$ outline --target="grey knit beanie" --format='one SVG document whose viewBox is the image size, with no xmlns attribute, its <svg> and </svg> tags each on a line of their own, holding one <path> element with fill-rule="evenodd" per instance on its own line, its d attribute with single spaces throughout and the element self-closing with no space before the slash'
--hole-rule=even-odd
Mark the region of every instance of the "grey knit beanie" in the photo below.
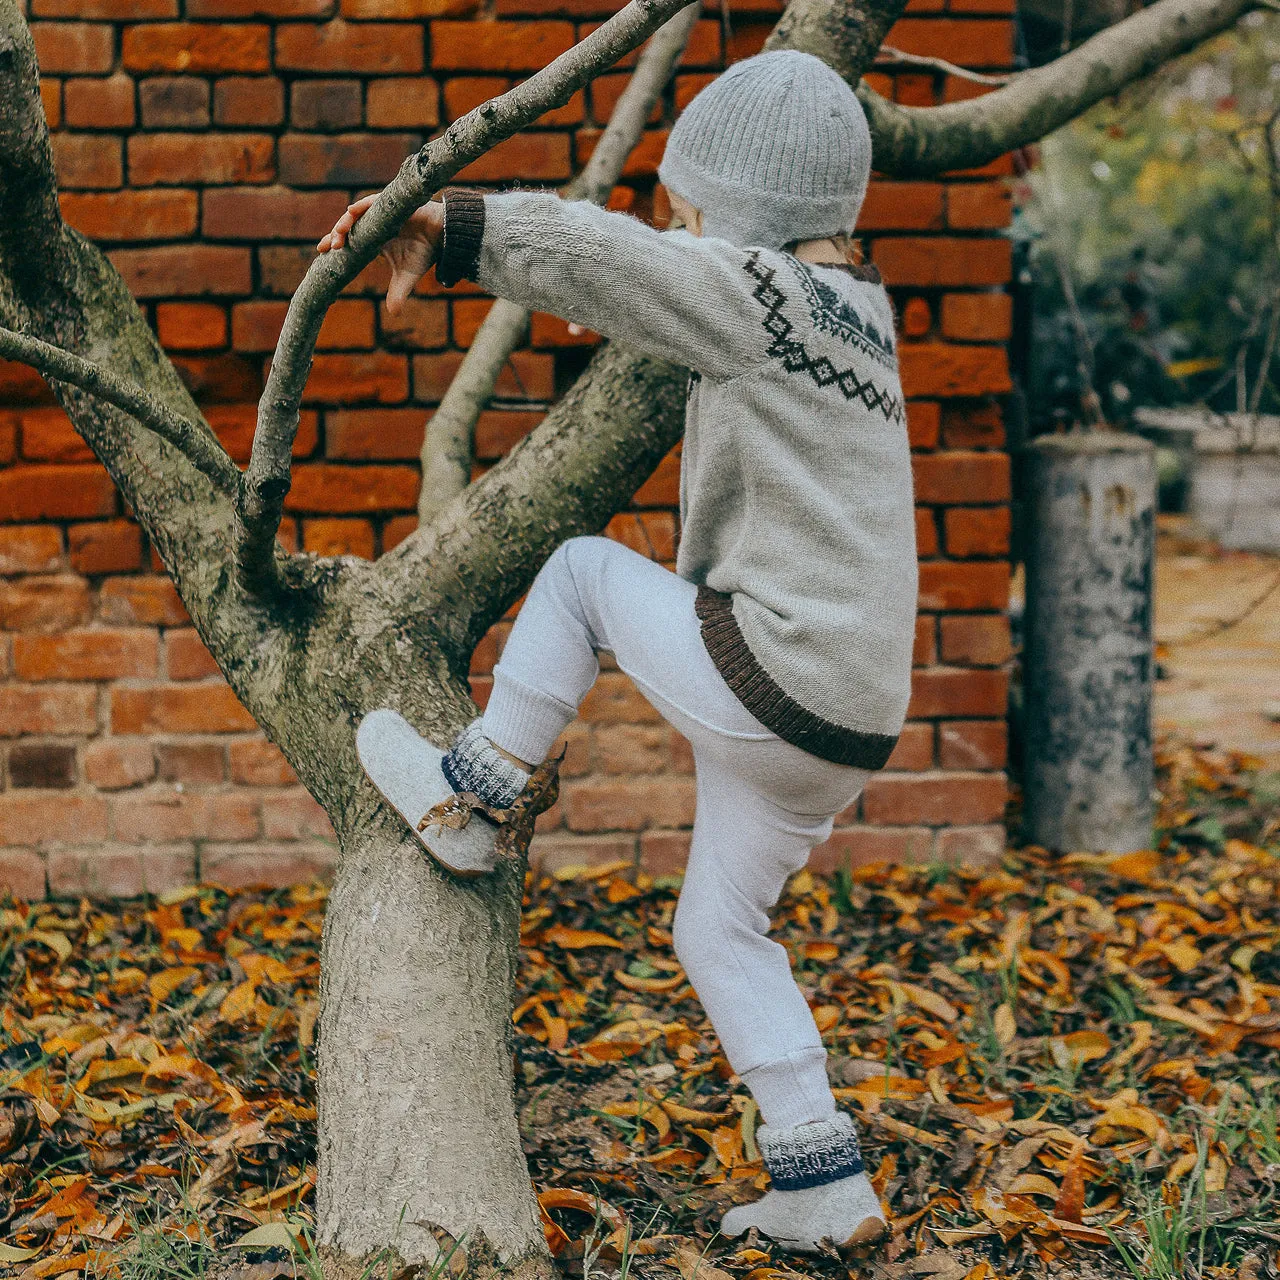
<svg viewBox="0 0 1280 1280">
<path fill-rule="evenodd" d="M 744 245 L 778 248 L 792 241 L 852 231 L 866 191 L 871 162 L 871 138 L 863 108 L 849 85 L 818 57 L 797 51 L 774 51 L 737 62 L 694 97 L 678 119 L 669 138 L 658 174 L 664 185 L 702 211 L 704 234 Z"/>
</svg>

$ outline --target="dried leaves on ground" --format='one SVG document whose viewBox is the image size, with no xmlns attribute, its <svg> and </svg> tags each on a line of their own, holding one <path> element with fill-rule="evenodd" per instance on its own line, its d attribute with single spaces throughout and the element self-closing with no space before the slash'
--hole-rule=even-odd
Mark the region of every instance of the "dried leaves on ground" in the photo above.
<svg viewBox="0 0 1280 1280">
<path fill-rule="evenodd" d="M 1030 1275 L 1276 1278 L 1280 1243 L 1280 794 L 1244 760 L 1170 745 L 1161 754 L 1160 848 L 1130 855 L 1053 857 L 1034 848 L 1009 851 L 998 870 L 870 866 L 827 879 L 801 872 L 779 906 L 775 936 L 786 945 L 829 1047 L 836 1097 L 859 1119 L 872 1180 L 891 1214 L 891 1240 L 855 1259 L 787 1257 L 764 1241 L 716 1239 L 719 1214 L 768 1185 L 754 1140 L 758 1111 L 728 1066 L 670 947 L 678 882 L 602 867 L 529 877 L 517 1009 L 520 1121 L 551 1247 L 572 1273 L 776 1280 L 793 1275 L 989 1279 Z M 289 1274 L 305 1260 L 314 1184 L 314 1065 L 323 888 L 231 893 L 200 886 L 142 902 L 10 904 L 0 916 L 0 977 L 5 995 L 0 1061 L 0 1267 L 24 1277 L 180 1275 L 198 1253 L 240 1243 L 238 1276 Z"/>
</svg>

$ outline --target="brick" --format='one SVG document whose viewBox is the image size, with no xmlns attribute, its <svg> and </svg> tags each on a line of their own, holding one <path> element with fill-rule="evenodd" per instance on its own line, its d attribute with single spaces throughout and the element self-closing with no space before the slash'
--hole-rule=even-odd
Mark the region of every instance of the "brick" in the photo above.
<svg viewBox="0 0 1280 1280">
<path fill-rule="evenodd" d="M 908 439 L 912 449 L 931 449 L 937 446 L 939 438 L 941 411 L 938 403 L 929 401 L 911 401 L 906 404 Z"/>
<path fill-rule="evenodd" d="M 315 239 L 327 232 L 345 208 L 345 201 L 339 193 L 294 191 L 282 186 L 253 188 L 214 188 L 203 192 L 201 229 L 205 237 L 221 239 Z"/>
<path fill-rule="evenodd" d="M 126 625 L 159 626 L 180 626 L 190 621 L 171 579 L 160 575 L 145 575 L 110 578 L 103 582 L 99 597 L 99 614 L 103 621 Z"/>
<path fill-rule="evenodd" d="M 337 0 L 186 0 L 186 11 L 188 16 L 196 18 L 324 18 L 332 15 Z"/>
<path fill-rule="evenodd" d="M 1008 734 L 1006 720 L 960 721 L 939 725 L 939 763 L 945 769 L 984 770 L 1003 769 L 1007 762 Z"/>
<path fill-rule="evenodd" d="M 281 124 L 284 119 L 284 87 L 280 81 L 272 77 L 251 76 L 247 77 L 228 77 L 215 82 L 213 94 L 213 118 L 215 123 L 222 126 L 269 126 Z"/>
<path fill-rule="evenodd" d="M 123 183 L 123 144 L 118 137 L 99 134 L 72 134 L 60 132 L 52 136 L 52 143 L 56 175 L 60 190 L 77 189 L 108 189 L 120 187 Z"/>
<path fill-rule="evenodd" d="M 555 395 L 554 358 L 548 354 L 525 351 L 515 351 L 505 366 L 495 385 L 495 396 L 502 398 L 548 400 Z M 422 354 L 413 356 L 414 398 L 428 402 L 438 402 L 443 396 L 463 359 L 461 352 L 447 352 L 436 354 Z"/>
<path fill-rule="evenodd" d="M 245 248 L 191 244 L 142 249 L 116 250 L 108 255 L 129 289 L 138 298 L 175 296 L 190 297 L 247 294 L 252 288 L 250 249 Z"/>
<path fill-rule="evenodd" d="M 445 300 L 410 298 L 404 302 L 398 315 L 392 319 L 384 303 L 379 310 L 380 326 L 386 343 L 397 348 L 439 348 L 447 345 L 449 334 L 449 305 Z"/>
<path fill-rule="evenodd" d="M 663 771 L 669 763 L 669 728 L 661 724 L 646 724 L 634 725 L 619 724 L 600 726 L 595 733 L 595 743 L 600 767 L 606 774 L 655 774 Z"/>
<path fill-rule="evenodd" d="M 869 185 L 856 227 L 861 231 L 898 230 L 938 230 L 944 225 L 943 200 L 944 187 L 938 182 L 892 182 L 874 179 Z"/>
<path fill-rule="evenodd" d="M 157 685 L 145 687 L 116 686 L 111 689 L 110 711 L 112 732 L 120 734 L 149 733 L 225 733 L 249 731 L 256 727 L 252 718 L 239 702 L 230 687 L 223 683 L 194 683 L 178 685 Z"/>
<path fill-rule="evenodd" d="M 935 78 L 932 72 L 900 72 L 894 76 L 893 100 L 902 105 L 912 107 L 933 107 L 936 103 Z M 944 7 L 938 0 L 912 0 L 908 7 L 908 12 L 922 5 L 938 8 Z"/>
<path fill-rule="evenodd" d="M 1006 442 L 1001 406 L 997 401 L 948 404 L 943 412 L 942 437 L 948 448 L 962 449 L 981 448 L 998 448 Z"/>
<path fill-rule="evenodd" d="M 0 413 L 0 465 L 7 465 L 13 462 L 17 456 L 18 418 L 15 413 Z"/>
<path fill-rule="evenodd" d="M 594 724 L 641 723 L 657 723 L 662 719 L 659 715 L 625 675 L 616 671 L 603 671 L 580 706 L 580 714 L 583 720 Z"/>
<path fill-rule="evenodd" d="M 440 69 L 497 72 L 538 71 L 575 44 L 574 26 L 569 22 L 548 20 L 524 22 L 476 22 L 436 21 L 431 24 L 432 65 Z"/>
<path fill-rule="evenodd" d="M 255 404 L 207 406 L 204 411 L 206 419 L 225 449 L 234 460 L 243 463 L 248 462 L 257 416 L 257 409 Z M 294 458 L 309 456 L 316 447 L 318 435 L 318 414 L 313 410 L 303 410 L 300 415 L 298 430 L 294 438 L 293 453 Z"/>
<path fill-rule="evenodd" d="M 403 402 L 409 397 L 409 371 L 407 357 L 386 352 L 370 352 L 354 354 L 322 354 L 315 357 L 303 395 L 304 401 L 346 403 L 369 401 L 385 404 Z"/>
<path fill-rule="evenodd" d="M 669 512 L 647 512 L 643 513 L 623 512 L 613 517 L 606 526 L 605 535 L 658 562 L 674 560 L 675 552 L 675 515 Z"/>
<path fill-rule="evenodd" d="M 186 190 L 124 190 L 109 192 L 70 192 L 61 194 L 60 201 L 65 221 L 90 238 L 99 241 L 130 241 L 180 238 L 194 233 L 198 222 L 198 202 L 195 192 Z"/>
<path fill-rule="evenodd" d="M 855 868 L 880 863 L 905 864 L 920 864 L 929 861 L 932 855 L 933 835 L 929 828 L 919 827 L 896 828 L 854 826 L 836 829 L 828 840 L 813 849 L 808 864 L 810 869 L 820 874 L 830 874 L 841 868 Z"/>
<path fill-rule="evenodd" d="M 1013 63 L 1013 27 L 1010 21 L 982 19 L 900 18 L 891 28 L 883 43 L 904 52 L 942 59 L 970 68 L 1005 68 Z"/>
<path fill-rule="evenodd" d="M 65 895 L 85 895 L 92 898 L 111 899 L 161 893 L 190 885 L 196 882 L 196 859 L 194 847 L 187 843 L 164 847 L 138 847 L 102 846 L 57 850 L 50 853 L 49 866 L 50 893 Z"/>
<path fill-rule="evenodd" d="M 100 738 L 86 745 L 84 752 L 83 765 L 86 780 L 100 790 L 116 790 L 135 786 L 151 780 L 155 773 L 155 764 L 152 745 L 149 740 L 137 738 Z"/>
<path fill-rule="evenodd" d="M 218 25 L 181 22 L 160 24 L 141 23 L 124 27 L 121 59 L 126 70 L 140 72 L 184 72 L 192 75 L 222 72 L 266 72 L 270 65 L 270 28 L 264 24 Z"/>
<path fill-rule="evenodd" d="M 725 61 L 731 63 L 761 52 L 772 28 L 772 24 L 765 22 L 734 24 L 730 30 L 725 53 Z M 683 62 L 705 65 L 719 61 L 718 39 L 715 54 L 709 57 L 705 50 L 705 44 L 700 48 L 687 49 Z M 695 35 L 705 24 L 699 23 L 695 29 Z M 689 45 L 695 46 L 692 38 Z"/>
<path fill-rule="evenodd" d="M 94 733 L 97 727 L 97 691 L 93 686 L 60 685 L 33 687 L 10 685 L 0 686 L 0 737 L 47 734 L 67 735 Z"/>
<path fill-rule="evenodd" d="M 454 300 L 451 305 L 453 342 L 459 347 L 468 348 L 473 342 L 493 305 L 492 298 L 465 298 Z"/>
<path fill-rule="evenodd" d="M 280 181 L 295 186 L 347 186 L 385 183 L 398 169 L 405 157 L 418 149 L 422 138 L 416 134 L 371 134 L 359 133 L 332 135 L 300 134 L 289 133 L 279 139 Z"/>
<path fill-rule="evenodd" d="M 942 305 L 942 330 L 945 337 L 960 340 L 986 342 L 1006 340 L 1011 334 L 1012 299 L 1007 293 L 972 293 L 958 294 L 944 294 Z"/>
<path fill-rule="evenodd" d="M 655 176 L 663 154 L 668 134 L 666 130 L 650 130 L 643 133 L 636 146 L 628 155 L 622 170 L 623 178 L 648 177 Z M 578 166 L 584 168 L 601 136 L 601 130 L 578 130 L 575 136 L 576 157 Z"/>
<path fill-rule="evenodd" d="M 47 843 L 105 839 L 106 834 L 106 803 L 101 798 L 75 795 L 44 796 L 9 794 L 0 796 L 0 845 L 39 845 Z"/>
<path fill-rule="evenodd" d="M 1009 507 L 983 507 L 979 508 L 952 508 L 944 512 L 944 523 L 947 553 L 953 557 L 998 556 L 1007 554 L 1010 542 L 1011 516 Z"/>
<path fill-rule="evenodd" d="M 1011 277 L 1011 241 L 1001 238 L 979 238 L 898 236 L 876 239 L 871 257 L 889 285 L 924 287 L 949 286 L 985 286 L 1005 284 Z"/>
<path fill-rule="evenodd" d="M 991 91 L 996 87 L 974 82 L 966 78 L 948 74 L 944 78 L 942 99 L 943 103 L 966 101 L 982 96 Z"/>
<path fill-rule="evenodd" d="M 259 738 L 234 740 L 228 744 L 228 750 L 231 780 L 238 784 L 257 787 L 270 786 L 286 786 L 298 783 L 296 775 L 280 750 L 274 744 Z"/>
<path fill-rule="evenodd" d="M 55 79 L 47 78 L 42 76 L 39 85 L 42 106 L 48 127 L 52 130 L 57 129 L 61 125 L 62 115 L 62 82 Z"/>
<path fill-rule="evenodd" d="M 0 582 L 0 631 L 55 631 L 87 621 L 92 609 L 88 584 L 82 577 L 69 574 L 32 576 Z"/>
<path fill-rule="evenodd" d="M 966 825 L 994 822 L 1002 818 L 1006 799 L 1006 785 L 1003 776 L 983 773 L 937 773 L 925 775 L 891 775 L 881 773 L 869 779 L 862 797 L 864 819 L 871 825 Z"/>
<path fill-rule="evenodd" d="M 221 784 L 226 778 L 226 752 L 223 744 L 216 742 L 168 742 L 156 744 L 155 753 L 159 781 L 196 786 Z"/>
<path fill-rule="evenodd" d="M 156 308 L 156 325 L 159 338 L 165 349 L 183 351 L 216 349 L 225 345 L 227 340 L 227 317 L 224 307 L 210 303 L 176 303 L 159 303 Z"/>
<path fill-rule="evenodd" d="M 202 874 L 205 882 L 232 889 L 256 886 L 283 887 L 330 880 L 338 858 L 337 847 L 319 842 L 292 842 L 284 844 L 242 846 L 209 844 L 202 848 Z"/>
<path fill-rule="evenodd" d="M 217 664 L 193 628 L 181 628 L 167 631 L 165 637 L 166 672 L 171 680 L 191 680 L 220 675 Z"/>
<path fill-rule="evenodd" d="M 540 411 L 516 410 L 487 410 L 482 412 L 476 424 L 475 447 L 477 458 L 492 459 L 502 456 L 540 424 L 546 415 Z"/>
<path fill-rule="evenodd" d="M 136 121 L 134 82 L 130 77 L 120 74 L 101 79 L 76 77 L 65 82 L 63 93 L 63 111 L 66 124 L 74 128 L 100 129 L 132 127 Z"/>
<path fill-rule="evenodd" d="M 205 134 L 164 133 L 135 135 L 129 139 L 128 156 L 130 182 L 136 185 L 177 185 L 185 183 L 226 184 L 271 182 L 275 176 L 274 141 L 269 135 L 248 133 Z"/>
<path fill-rule="evenodd" d="M 321 79 L 298 81 L 292 85 L 290 103 L 290 122 L 294 128 L 309 130 L 332 131 L 359 127 L 363 119 L 363 94 L 361 81 L 352 79 L 344 80 Z"/>
<path fill-rule="evenodd" d="M 125 629 L 97 628 L 68 630 L 56 635 L 17 635 L 14 641 L 14 669 L 19 678 L 31 682 L 60 680 L 101 681 L 135 677 L 154 677 L 158 669 L 158 634 L 152 629 Z"/>
<path fill-rule="evenodd" d="M 512 81 L 506 77 L 488 76 L 467 76 L 459 78 L 451 78 L 446 81 L 443 89 L 446 119 L 451 122 L 461 117 L 485 102 L 506 92 L 512 85 Z"/>
<path fill-rule="evenodd" d="M 142 82 L 139 89 L 142 123 L 147 129 L 205 129 L 210 124 L 210 92 L 208 82 L 189 76 L 150 78 Z"/>
<path fill-rule="evenodd" d="M 61 531 L 56 527 L 44 525 L 0 526 L 0 575 L 44 574 L 62 568 L 63 560 Z"/>
<path fill-rule="evenodd" d="M 936 630 L 937 616 L 930 614 L 917 615 L 913 639 L 913 667 L 931 666 L 937 659 Z"/>
<path fill-rule="evenodd" d="M 692 823 L 694 814 L 694 783 L 686 777 L 622 778 L 601 781 L 592 779 L 566 782 L 560 793 L 568 829 L 576 831 L 642 830 L 649 827 L 674 823 L 688 825 Z"/>
<path fill-rule="evenodd" d="M 114 35 L 111 25 L 82 22 L 33 22 L 30 27 L 41 74 L 69 73 L 82 75 L 110 71 L 114 60 Z"/>
<path fill-rule="evenodd" d="M 1009 620 L 1004 615 L 958 616 L 941 618 L 941 658 L 944 663 L 971 666 L 999 666 L 1010 660 L 1013 654 Z"/>
<path fill-rule="evenodd" d="M 934 511 L 929 508 L 916 508 L 915 513 L 917 555 L 922 558 L 937 555 L 939 550 L 938 530 Z"/>
<path fill-rule="evenodd" d="M 942 611 L 953 610 L 1004 609 L 1008 603 L 1010 570 L 1005 561 L 935 562 L 920 564 L 919 608 Z"/>
<path fill-rule="evenodd" d="M 283 794 L 264 797 L 261 802 L 264 837 L 274 840 L 300 840 L 315 837 L 334 838 L 332 828 L 324 809 L 302 787 Z"/>
<path fill-rule="evenodd" d="M 624 861 L 634 863 L 636 858 L 636 837 L 631 835 L 579 836 L 558 832 L 554 834 L 537 834 L 530 844 L 529 857 L 535 876 L 553 874 L 569 868 L 601 866 Z"/>
<path fill-rule="evenodd" d="M 404 466 L 354 466 L 314 463 L 293 468 L 293 485 L 285 503 L 286 509 L 340 514 L 394 510 L 410 510 L 416 507 L 420 476 L 415 468 Z"/>
<path fill-rule="evenodd" d="M 415 532 L 418 527 L 418 520 L 417 515 L 411 516 L 395 516 L 383 522 L 381 541 L 383 554 L 391 550 Z"/>
<path fill-rule="evenodd" d="M 632 499 L 634 505 L 641 507 L 652 506 L 676 506 L 679 500 L 680 448 L 677 444 L 658 464 L 653 473 L 637 490 Z"/>
<path fill-rule="evenodd" d="M 887 770 L 917 772 L 927 770 L 933 766 L 934 746 L 934 729 L 932 724 L 919 722 L 908 722 L 904 727 L 893 752 L 885 766 Z"/>
<path fill-rule="evenodd" d="M 947 191 L 947 220 L 950 227 L 963 230 L 996 229 L 1008 226 L 1012 218 L 1013 194 L 1011 185 L 1007 182 L 952 184 Z"/>
<path fill-rule="evenodd" d="M 370 128 L 387 129 L 432 129 L 440 123 L 439 84 L 432 77 L 394 78 L 370 80 L 367 87 L 366 122 Z"/>
<path fill-rule="evenodd" d="M 67 744 L 26 743 L 13 746 L 9 751 L 8 764 L 9 781 L 12 788 L 31 789 L 67 789 L 74 786 L 76 780 L 75 747 Z"/>
<path fill-rule="evenodd" d="M 916 501 L 923 503 L 946 504 L 1004 502 L 1010 498 L 1010 462 L 1006 454 L 963 451 L 957 450 L 913 457 L 913 465 Z"/>
<path fill-rule="evenodd" d="M 331 458 L 366 460 L 414 460 L 419 458 L 425 430 L 426 412 L 417 408 L 400 409 L 372 409 L 332 411 L 325 416 L 325 454 Z"/>
<path fill-rule="evenodd" d="M 203 355 L 171 353 L 170 358 L 191 396 L 199 402 L 206 404 L 221 402 L 245 402 L 259 398 L 263 385 L 260 362 L 234 353 Z"/>
<path fill-rule="evenodd" d="M 31 850 L 17 849 L 0 850 L 0 896 L 7 894 L 17 901 L 35 901 L 44 898 L 46 893 L 46 877 L 44 860 Z"/>
<path fill-rule="evenodd" d="M 24 458 L 34 461 L 51 462 L 69 462 L 92 461 L 92 452 L 75 430 L 64 411 L 58 407 L 25 409 L 15 416 L 21 427 L 21 451 Z"/>
<path fill-rule="evenodd" d="M 160 792 L 149 791 L 116 797 L 111 800 L 111 826 L 113 838 L 126 843 L 162 843 L 180 840 L 213 838 L 226 840 L 253 839 L 259 834 L 260 826 L 257 798 L 232 792 L 204 793 L 184 793 L 168 788 Z"/>
<path fill-rule="evenodd" d="M 409 20 L 462 15 L 472 13 L 480 7 L 480 0 L 340 0 L 342 17 L 357 20 L 394 19 Z"/>
<path fill-rule="evenodd" d="M 232 344 L 239 351 L 274 351 L 288 310 L 288 303 L 265 300 L 253 300 L 235 305 L 232 312 Z M 347 347 L 371 348 L 374 344 L 374 313 L 372 303 L 361 299 L 339 299 L 330 308 L 322 324 L 317 345 L 320 350 Z"/>
<path fill-rule="evenodd" d="M 936 342 L 904 343 L 899 348 L 901 379 L 905 394 L 912 396 L 975 396 L 1006 393 L 1012 389 L 1008 366 L 1007 352 L 1003 346 L 967 346 Z"/>
<path fill-rule="evenodd" d="M 178 0 L 32 0 L 29 11 L 34 18 L 72 18 L 113 21 L 137 21 L 147 19 L 172 18 L 178 16 Z"/>
<path fill-rule="evenodd" d="M 370 559 L 374 558 L 374 536 L 372 524 L 366 520 L 322 518 L 303 521 L 303 550 L 323 556 L 353 555 Z"/>
<path fill-rule="evenodd" d="M 400 74 L 421 72 L 424 67 L 424 36 L 419 29 L 392 24 L 352 23 L 336 20 L 325 24 L 287 24 L 276 27 L 276 67 L 283 70 L 334 71 L 346 74 Z"/>
<path fill-rule="evenodd" d="M 141 567 L 141 534 L 137 525 L 124 519 L 69 526 L 68 533 L 71 566 L 76 573 L 87 575 L 127 572 Z"/>
<path fill-rule="evenodd" d="M 927 300 L 919 296 L 914 296 L 907 301 L 900 311 L 901 332 L 910 338 L 920 338 L 929 333 L 933 322 L 931 309 Z"/>
<path fill-rule="evenodd" d="M 602 75 L 591 83 L 592 116 L 597 125 L 604 126 L 608 121 L 631 77 L 625 74 Z M 663 117 L 661 99 L 654 106 L 646 122 L 651 125 L 659 124 Z"/>
<path fill-rule="evenodd" d="M 908 715 L 913 718 L 948 717 L 988 717 L 1005 715 L 1007 707 L 1007 673 L 996 670 L 933 668 L 914 672 Z"/>
<path fill-rule="evenodd" d="M 1003 823 L 980 826 L 949 827 L 938 831 L 935 840 L 935 858 L 949 864 L 973 867 L 999 867 L 1007 842 L 1007 833 Z"/>
</svg>

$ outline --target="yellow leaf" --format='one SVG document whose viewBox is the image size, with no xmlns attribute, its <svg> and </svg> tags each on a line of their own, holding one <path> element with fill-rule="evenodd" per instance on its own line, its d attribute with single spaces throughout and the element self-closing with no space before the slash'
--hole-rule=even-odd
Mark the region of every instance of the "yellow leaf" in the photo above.
<svg viewBox="0 0 1280 1280">
<path fill-rule="evenodd" d="M 264 1249 L 275 1247 L 292 1251 L 301 1232 L 301 1226 L 283 1222 L 271 1222 L 255 1228 L 232 1243 L 232 1247 Z"/>
<path fill-rule="evenodd" d="M 1161 856 L 1157 851 L 1143 850 L 1116 856 L 1105 861 L 1105 868 L 1115 876 L 1141 881 L 1149 880 L 1160 868 Z"/>
<path fill-rule="evenodd" d="M 72 953 L 72 944 L 65 934 L 51 930 L 33 929 L 28 933 L 28 937 L 45 945 L 56 953 L 60 962 L 65 962 Z"/>
<path fill-rule="evenodd" d="M 595 947 L 612 947 L 622 949 L 623 943 L 605 934 L 596 931 L 572 929 L 562 925 L 554 925 L 543 931 L 543 940 L 564 949 L 579 949 Z"/>
<path fill-rule="evenodd" d="M 249 978 L 231 990 L 223 1000 L 219 1009 L 219 1019 L 226 1022 L 233 1023 L 249 1016 L 254 1009 L 256 984 Z"/>
<path fill-rule="evenodd" d="M 151 976 L 147 983 L 151 994 L 153 1009 L 163 1002 L 179 987 L 190 978 L 200 972 L 197 968 L 189 966 L 175 966 L 161 971 Z"/>
<path fill-rule="evenodd" d="M 1010 1005 L 1005 1001 L 999 1005 L 995 1011 L 993 1018 L 993 1024 L 996 1037 L 1002 1048 L 1007 1047 L 1013 1042 L 1017 1034 L 1016 1018 Z"/>
</svg>

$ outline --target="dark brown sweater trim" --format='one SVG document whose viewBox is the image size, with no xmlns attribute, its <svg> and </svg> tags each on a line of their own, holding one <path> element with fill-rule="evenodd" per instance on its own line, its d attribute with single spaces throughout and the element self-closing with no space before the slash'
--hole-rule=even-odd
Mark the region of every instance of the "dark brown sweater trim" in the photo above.
<svg viewBox="0 0 1280 1280">
<path fill-rule="evenodd" d="M 699 586 L 694 607 L 701 622 L 701 635 L 708 652 L 729 687 L 752 714 L 779 737 L 819 757 L 832 762 L 870 770 L 882 769 L 896 745 L 897 736 L 862 732 L 836 725 L 803 707 L 782 690 L 751 653 L 732 612 L 732 596 Z"/>
<path fill-rule="evenodd" d="M 484 193 L 464 188 L 448 188 L 441 194 L 445 207 L 444 233 L 436 269 L 437 280 L 445 287 L 451 287 L 463 279 L 474 280 L 479 270 L 479 261 L 485 226 Z"/>
</svg>

